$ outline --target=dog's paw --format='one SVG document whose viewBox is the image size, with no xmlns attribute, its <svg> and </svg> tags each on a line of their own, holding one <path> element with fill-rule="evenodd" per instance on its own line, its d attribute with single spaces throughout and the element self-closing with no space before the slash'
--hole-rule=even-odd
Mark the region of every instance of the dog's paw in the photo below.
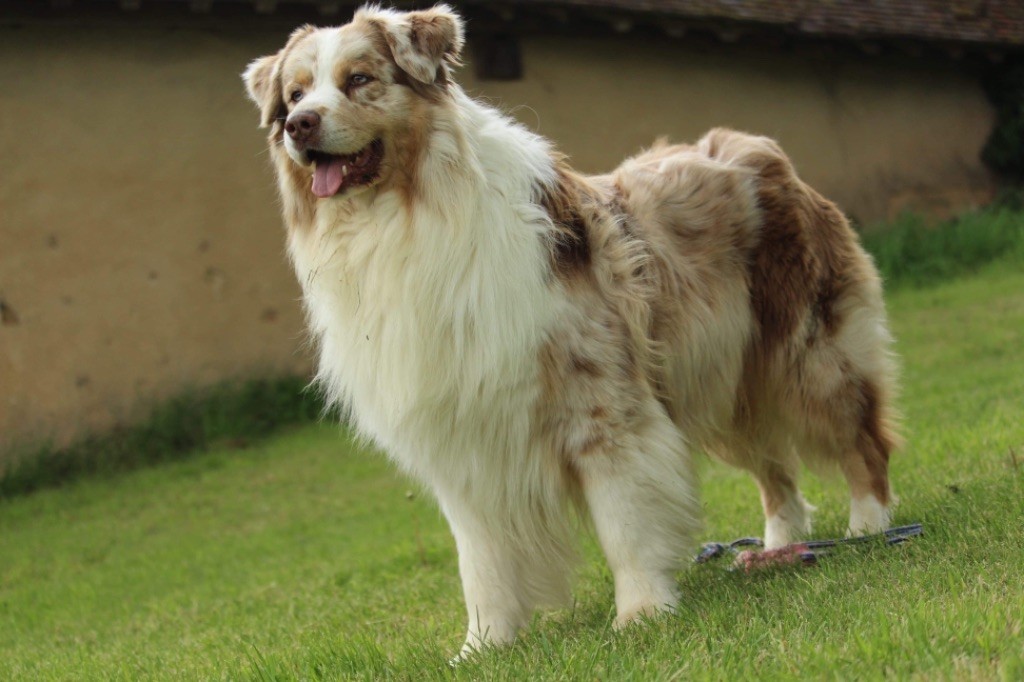
<svg viewBox="0 0 1024 682">
<path fill-rule="evenodd" d="M 891 512 L 890 507 L 881 503 L 872 495 L 867 495 L 860 499 L 852 499 L 847 537 L 851 537 L 876 533 L 884 531 L 890 526 Z"/>
<path fill-rule="evenodd" d="M 613 624 L 614 629 L 621 630 L 637 624 L 642 624 L 674 612 L 675 606 L 674 602 L 672 603 L 658 604 L 654 603 L 642 605 L 627 610 L 618 614 Z"/>
<path fill-rule="evenodd" d="M 764 545 L 766 550 L 779 549 L 810 536 L 812 528 L 812 515 L 816 508 L 805 500 L 801 495 L 797 494 L 790 501 L 779 513 L 768 517 L 765 524 Z"/>
</svg>

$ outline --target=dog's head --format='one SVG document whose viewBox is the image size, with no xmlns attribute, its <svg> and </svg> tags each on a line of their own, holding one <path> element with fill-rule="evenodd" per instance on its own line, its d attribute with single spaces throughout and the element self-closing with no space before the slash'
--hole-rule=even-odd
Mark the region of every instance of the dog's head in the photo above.
<svg viewBox="0 0 1024 682">
<path fill-rule="evenodd" d="M 401 153 L 424 106 L 442 100 L 449 85 L 449 67 L 458 61 L 464 38 L 462 21 L 448 6 L 440 5 L 426 11 L 404 12 L 367 7 L 358 11 L 349 25 L 320 29 L 307 25 L 295 31 L 280 52 L 252 61 L 243 76 L 249 95 L 260 106 L 262 127 L 270 127 L 272 144 L 282 144 L 291 162 L 312 172 L 312 193 L 323 199 L 387 181 L 402 164 Z"/>
</svg>

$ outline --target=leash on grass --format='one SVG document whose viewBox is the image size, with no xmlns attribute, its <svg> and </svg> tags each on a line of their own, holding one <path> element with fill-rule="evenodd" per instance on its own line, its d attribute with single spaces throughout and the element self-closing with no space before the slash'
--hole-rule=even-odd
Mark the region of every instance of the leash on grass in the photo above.
<svg viewBox="0 0 1024 682">
<path fill-rule="evenodd" d="M 763 540 L 753 537 L 741 538 L 729 543 L 712 542 L 704 544 L 693 561 L 700 564 L 730 553 L 735 556 L 731 569 L 749 570 L 771 566 L 792 564 L 815 565 L 820 557 L 828 553 L 830 549 L 841 545 L 871 543 L 881 540 L 888 546 L 901 544 L 923 534 L 923 524 L 916 523 L 889 529 L 883 532 L 869 535 L 838 539 L 815 540 L 791 544 L 777 549 L 761 551 L 743 548 L 763 548 Z"/>
</svg>

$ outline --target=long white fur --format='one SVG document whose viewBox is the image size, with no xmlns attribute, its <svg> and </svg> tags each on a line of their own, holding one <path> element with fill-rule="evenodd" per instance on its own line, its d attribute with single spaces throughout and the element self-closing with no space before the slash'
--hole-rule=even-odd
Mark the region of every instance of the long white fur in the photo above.
<svg viewBox="0 0 1024 682">
<path fill-rule="evenodd" d="M 550 228 L 548 215 L 536 204 L 536 182 L 554 178 L 548 142 L 454 89 L 450 120 L 437 120 L 423 164 L 424 200 L 410 214 L 396 196 L 355 197 L 356 206 L 337 203 L 321 207 L 313 234 L 291 233 L 290 253 L 303 288 L 310 326 L 321 347 L 318 380 L 335 402 L 350 407 L 353 425 L 436 493 L 456 537 L 471 624 L 467 644 L 508 641 L 525 622 L 535 605 L 562 603 L 566 599 L 572 542 L 561 471 L 550 469 L 548 457 L 529 455 L 530 417 L 540 390 L 538 355 L 559 306 L 546 279 L 547 255 L 541 235 Z"/>
</svg>

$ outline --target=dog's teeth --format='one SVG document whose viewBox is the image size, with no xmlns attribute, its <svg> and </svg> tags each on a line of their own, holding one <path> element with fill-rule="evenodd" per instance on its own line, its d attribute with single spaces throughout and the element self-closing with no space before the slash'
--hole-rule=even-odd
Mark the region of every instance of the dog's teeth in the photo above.
<svg viewBox="0 0 1024 682">
<path fill-rule="evenodd" d="M 347 164 L 343 164 L 342 167 L 342 174 L 345 175 L 348 173 L 348 166 Z"/>
</svg>

